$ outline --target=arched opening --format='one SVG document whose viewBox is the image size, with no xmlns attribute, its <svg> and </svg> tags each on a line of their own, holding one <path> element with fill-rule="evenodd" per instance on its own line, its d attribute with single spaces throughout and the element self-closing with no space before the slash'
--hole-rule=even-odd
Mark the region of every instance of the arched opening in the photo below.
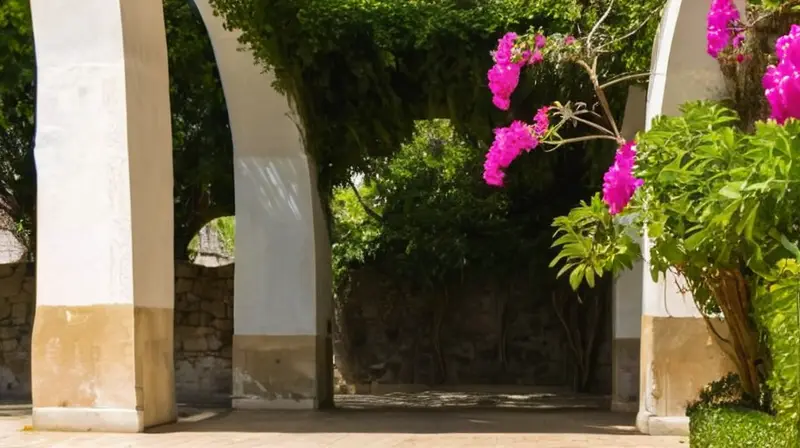
<svg viewBox="0 0 800 448">
<path fill-rule="evenodd" d="M 235 237 L 235 216 L 225 216 L 216 218 L 205 225 L 200 230 L 189 243 L 187 252 L 189 260 L 194 264 L 210 267 L 223 266 L 234 263 Z"/>
</svg>

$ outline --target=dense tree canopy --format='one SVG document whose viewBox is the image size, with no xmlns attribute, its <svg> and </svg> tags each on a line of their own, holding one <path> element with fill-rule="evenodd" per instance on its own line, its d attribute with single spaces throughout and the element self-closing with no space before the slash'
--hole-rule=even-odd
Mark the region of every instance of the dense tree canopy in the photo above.
<svg viewBox="0 0 800 448">
<path fill-rule="evenodd" d="M 486 73 L 492 60 L 487 56 L 501 34 L 509 30 L 523 31 L 531 27 L 544 27 L 548 33 L 588 30 L 609 3 L 589 0 L 417 0 L 413 1 L 353 0 L 211 0 L 230 27 L 242 29 L 242 41 L 254 51 L 259 61 L 276 71 L 279 86 L 292 95 L 306 130 L 307 149 L 318 158 L 322 191 L 347 179 L 352 171 L 369 171 L 369 157 L 392 154 L 412 135 L 415 119 L 450 118 L 457 130 L 477 140 L 490 141 L 492 127 L 508 117 L 493 107 L 486 86 Z M 645 24 L 643 36 L 652 36 L 657 19 L 662 0 L 619 0 L 606 24 L 621 35 Z M 560 91 L 585 89 L 580 80 L 567 82 L 543 72 L 516 95 L 517 114 L 527 117 L 543 99 L 553 99 Z M 648 66 L 652 40 L 646 38 L 620 40 L 605 67 L 616 74 Z"/>
<path fill-rule="evenodd" d="M 491 128 L 509 116 L 492 108 L 484 77 L 491 61 L 488 54 L 500 33 L 510 29 L 524 30 L 531 26 L 566 32 L 584 29 L 595 19 L 604 4 L 589 0 L 479 1 L 430 0 L 406 2 L 356 1 L 214 0 L 229 25 L 243 29 L 243 41 L 255 50 L 258 60 L 277 72 L 279 86 L 291 94 L 305 127 L 307 148 L 317 159 L 321 175 L 320 190 L 326 198 L 334 185 L 344 185 L 355 171 L 372 175 L 386 171 L 386 161 L 412 134 L 416 119 L 443 117 L 451 119 L 459 135 L 456 139 L 476 149 L 491 137 Z M 232 148 L 226 108 L 212 49 L 201 20 L 191 3 L 184 0 L 164 1 L 169 53 L 175 163 L 175 240 L 177 257 L 185 253 L 187 244 L 201 226 L 217 216 L 233 215 Z M 30 246 L 34 241 L 26 237 L 35 227 L 35 170 L 32 154 L 34 126 L 35 64 L 29 6 L 27 0 L 9 0 L 0 5 L 0 124 L 0 206 L 23 241 Z M 604 66 L 616 74 L 640 68 L 647 64 L 655 20 L 647 21 L 660 6 L 661 0 L 625 1 L 614 12 L 607 24 L 621 33 L 636 30 L 644 24 L 644 38 L 623 40 Z M 579 99 L 588 87 L 581 79 L 564 83 L 563 74 L 548 68 L 517 94 L 519 108 L 509 114 L 527 117 L 536 105 L 549 101 L 566 92 Z M 616 111 L 621 111 L 624 95 L 614 96 Z"/>
<path fill-rule="evenodd" d="M 164 4 L 169 56 L 175 183 L 175 239 L 176 257 L 185 256 L 189 241 L 204 224 L 214 218 L 233 214 L 232 144 L 225 102 L 211 45 L 199 14 L 190 2 L 183 0 L 166 0 Z M 35 62 L 33 34 L 28 0 L 8 0 L 0 4 L 0 212 L 6 221 L 1 224 L 15 233 L 23 244 L 32 249 L 35 239 L 30 237 L 34 229 L 36 186 L 34 156 Z"/>
</svg>

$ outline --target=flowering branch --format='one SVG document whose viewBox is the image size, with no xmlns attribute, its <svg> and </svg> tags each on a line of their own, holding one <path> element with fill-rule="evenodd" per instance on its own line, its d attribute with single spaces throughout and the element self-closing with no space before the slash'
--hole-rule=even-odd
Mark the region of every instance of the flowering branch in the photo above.
<svg viewBox="0 0 800 448">
<path fill-rule="evenodd" d="M 515 120 L 509 127 L 495 129 L 495 139 L 487 154 L 484 166 L 484 178 L 488 185 L 502 186 L 506 168 L 521 154 L 544 144 L 552 147 L 552 151 L 566 144 L 584 142 L 592 140 L 612 140 L 619 146 L 614 163 L 604 177 L 603 197 L 612 214 L 620 213 L 642 182 L 633 176 L 635 148 L 632 142 L 626 142 L 622 136 L 604 90 L 619 83 L 648 76 L 649 73 L 623 75 L 601 84 L 597 71 L 597 65 L 602 49 L 618 41 L 613 39 L 604 41 L 597 49 L 593 48 L 593 39 L 609 16 L 614 5 L 614 0 L 610 0 L 608 7 L 582 43 L 571 36 L 552 36 L 548 39 L 541 33 L 533 33 L 521 37 L 513 33 L 507 33 L 498 43 L 497 49 L 493 54 L 495 64 L 488 73 L 489 87 L 493 95 L 493 103 L 502 110 L 508 110 L 510 106 L 510 97 L 518 85 L 521 69 L 541 63 L 545 57 L 555 56 L 555 61 L 562 60 L 574 63 L 581 67 L 588 76 L 602 110 L 602 114 L 581 107 L 581 102 L 576 110 L 572 110 L 569 103 L 563 105 L 559 102 L 540 108 L 536 114 L 533 125 Z M 558 134 L 558 130 L 568 122 L 587 126 L 601 133 L 565 139 Z M 550 110 L 562 119 L 550 129 L 549 116 Z M 589 114 L 607 122 L 607 126 L 580 116 Z M 646 19 L 626 34 L 629 38 L 645 25 Z"/>
</svg>

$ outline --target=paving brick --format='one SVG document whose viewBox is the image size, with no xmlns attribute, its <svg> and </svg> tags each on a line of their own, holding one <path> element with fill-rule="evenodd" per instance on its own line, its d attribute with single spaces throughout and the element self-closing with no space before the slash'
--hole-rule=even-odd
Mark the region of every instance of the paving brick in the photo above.
<svg viewBox="0 0 800 448">
<path fill-rule="evenodd" d="M 31 422 L 26 408 L 3 409 L 0 405 L 0 448 L 63 447 L 68 448 L 111 447 L 118 448 L 133 447 L 196 448 L 200 447 L 275 448 L 364 448 L 381 447 L 404 448 L 419 447 L 442 448 L 495 447 L 512 448 L 631 447 L 654 448 L 688 447 L 686 440 L 679 437 L 653 437 L 638 435 L 630 425 L 634 416 L 596 411 L 518 411 L 484 410 L 452 411 L 347 410 L 331 412 L 266 412 L 217 410 L 183 411 L 180 423 L 157 428 L 147 433 L 130 435 L 89 433 L 44 433 L 21 430 Z"/>
</svg>

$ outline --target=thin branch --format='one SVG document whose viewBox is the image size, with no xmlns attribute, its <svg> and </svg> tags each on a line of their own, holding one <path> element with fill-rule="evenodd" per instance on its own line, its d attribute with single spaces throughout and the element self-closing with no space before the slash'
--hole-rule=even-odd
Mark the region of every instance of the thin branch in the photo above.
<svg viewBox="0 0 800 448">
<path fill-rule="evenodd" d="M 620 134 L 612 113 L 607 99 L 604 92 L 600 87 L 597 78 L 596 73 L 585 61 L 578 59 L 576 63 L 583 67 L 589 76 L 595 90 L 595 92 L 609 122 L 615 135 L 617 136 L 616 140 L 619 141 L 623 140 Z"/>
<path fill-rule="evenodd" d="M 626 39 L 636 34 L 640 30 L 654 17 L 660 17 L 659 11 L 663 9 L 663 6 L 649 14 L 649 15 L 629 32 L 624 35 L 619 37 L 599 46 L 597 51 L 602 51 L 602 49 L 615 43 Z"/>
<path fill-rule="evenodd" d="M 605 89 L 615 84 L 633 79 L 642 78 L 651 76 L 651 71 L 646 73 L 639 73 L 628 75 L 623 76 L 615 78 L 599 86 L 600 89 Z"/>
<path fill-rule="evenodd" d="M 572 336 L 570 328 L 572 328 L 568 324 L 559 305 L 559 302 L 557 298 L 557 292 L 552 292 L 551 297 L 552 303 L 557 317 L 561 323 L 565 331 L 567 339 L 568 344 L 576 358 L 580 359 L 581 355 L 577 346 Z"/>
<path fill-rule="evenodd" d="M 614 4 L 614 0 L 611 0 L 608 7 L 603 15 L 593 27 L 587 37 L 587 51 L 591 53 L 591 42 L 593 35 L 599 28 L 602 23 L 606 20 L 609 15 Z"/>
<path fill-rule="evenodd" d="M 558 140 L 556 141 L 543 141 L 539 143 L 550 145 L 554 147 L 547 149 L 543 149 L 544 152 L 552 152 L 556 150 L 563 145 L 567 144 L 600 139 L 610 140 L 619 143 L 619 138 L 609 135 L 592 135 L 588 136 L 580 137 Z"/>
<path fill-rule="evenodd" d="M 608 134 L 612 136 L 614 135 L 613 132 L 595 123 L 575 115 L 573 115 L 569 117 L 569 118 L 592 127 L 600 131 Z"/>
<path fill-rule="evenodd" d="M 366 204 L 357 187 L 352 181 L 353 180 L 348 178 L 347 181 L 348 184 L 354 193 L 358 201 L 366 213 L 371 217 L 379 222 L 383 220 L 383 216 L 378 213 L 373 209 Z"/>
<path fill-rule="evenodd" d="M 565 139 L 561 139 L 556 141 L 544 141 L 540 143 L 542 143 L 556 146 L 560 146 L 565 144 L 581 142 L 593 140 L 598 139 L 602 139 L 611 140 L 617 142 L 618 140 L 615 136 L 607 135 L 589 135 L 585 136 Z"/>
</svg>

